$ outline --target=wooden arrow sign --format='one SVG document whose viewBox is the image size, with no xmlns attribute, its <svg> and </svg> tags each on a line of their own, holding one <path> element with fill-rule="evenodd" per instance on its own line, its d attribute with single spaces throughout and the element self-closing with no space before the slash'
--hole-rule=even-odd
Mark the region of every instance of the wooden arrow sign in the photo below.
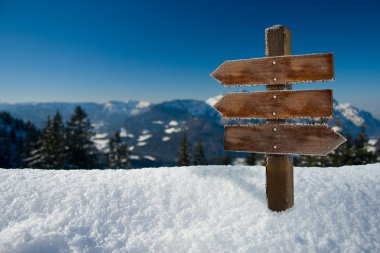
<svg viewBox="0 0 380 253">
<path fill-rule="evenodd" d="M 225 126 L 224 137 L 224 144 L 225 150 L 240 151 L 273 154 L 291 154 L 314 155 L 326 155 L 331 152 L 347 140 L 338 133 L 334 132 L 326 125 L 298 125 L 276 124 L 267 124 L 265 125 L 229 126 Z"/>
<path fill-rule="evenodd" d="M 221 83 L 227 86 L 255 85 L 262 84 L 268 85 L 297 83 L 334 80 L 333 54 L 309 54 L 311 55 L 287 56 L 281 56 L 252 59 L 230 61 L 226 61 L 215 70 L 211 75 L 214 78 Z"/>
<path fill-rule="evenodd" d="M 288 91 L 283 90 L 279 91 L 258 92 L 250 93 L 232 93 L 226 95 L 213 106 L 224 116 L 230 118 L 250 118 L 273 119 L 303 118 L 322 117 L 331 117 L 333 109 L 332 100 L 332 90 L 314 90 Z"/>
</svg>

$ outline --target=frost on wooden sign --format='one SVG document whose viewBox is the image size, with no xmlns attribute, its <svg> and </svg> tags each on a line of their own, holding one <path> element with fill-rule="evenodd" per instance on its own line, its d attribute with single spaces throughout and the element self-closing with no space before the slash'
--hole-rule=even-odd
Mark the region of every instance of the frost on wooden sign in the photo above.
<svg viewBox="0 0 380 253">
<path fill-rule="evenodd" d="M 234 93 L 225 95 L 214 107 L 225 117 L 245 119 L 254 118 L 266 119 L 268 124 L 258 125 L 226 126 L 224 136 L 225 149 L 228 150 L 261 153 L 268 154 L 266 170 L 266 190 L 269 209 L 275 211 L 282 211 L 294 206 L 293 163 L 291 155 L 295 154 L 310 155 L 326 155 L 345 142 L 345 138 L 331 129 L 327 125 L 287 124 L 285 119 L 304 118 L 332 118 L 332 90 L 315 90 L 291 91 L 291 84 L 298 83 L 334 80 L 334 57 L 332 53 L 301 55 L 291 56 L 291 31 L 283 26 L 277 25 L 267 29 L 265 34 L 266 48 L 266 57 L 253 59 L 225 61 L 210 75 L 225 86 L 266 85 L 268 92 Z"/>
<path fill-rule="evenodd" d="M 261 58 L 227 61 L 218 67 L 211 75 L 213 77 L 221 83 L 227 86 L 233 86 L 256 85 L 263 84 L 268 85 L 297 83 L 323 81 L 327 81 L 334 80 L 333 54 L 329 53 L 330 54 L 318 54 L 291 56 L 281 56 Z"/>
<path fill-rule="evenodd" d="M 270 86 L 302 82 L 325 81 L 334 79 L 333 54 L 315 54 L 295 56 L 278 56 L 244 60 L 226 61 L 210 75 L 226 86 L 253 85 L 264 84 Z M 331 118 L 333 110 L 332 101 L 332 90 L 301 90 L 297 91 L 285 90 L 270 90 L 272 91 L 261 92 L 229 93 L 213 106 L 224 116 L 229 118 L 244 119 L 254 118 L 271 120 L 282 119 L 309 118 Z M 326 155 L 345 142 L 345 138 L 338 133 L 333 133 L 333 131 L 325 126 L 299 125 L 295 127 L 289 126 L 282 131 L 276 133 L 263 130 L 267 127 L 241 126 L 236 128 L 229 126 L 225 128 L 225 150 L 242 151 L 271 154 L 292 154 L 315 155 Z M 273 144 L 277 149 L 264 148 L 265 145 L 257 145 L 261 142 L 271 143 L 281 135 L 281 144 Z M 304 138 L 304 142 L 290 137 L 296 137 L 297 133 Z M 232 145 L 232 143 L 239 143 L 239 145 Z M 252 145 L 253 138 L 256 144 Z M 251 144 L 242 145 L 246 142 Z"/>
<path fill-rule="evenodd" d="M 225 126 L 224 139 L 225 150 L 244 151 L 271 154 L 283 154 L 322 155 L 326 155 L 340 145 L 345 141 L 344 137 L 330 129 L 326 124 L 317 124 L 313 125 L 303 124 L 299 125 L 293 124 L 263 124 L 265 125 Z"/>
<path fill-rule="evenodd" d="M 301 118 L 319 117 L 328 118 L 332 117 L 333 106 L 332 99 L 332 90 L 301 90 L 297 91 L 279 90 L 278 91 L 256 92 L 251 93 L 247 92 L 241 93 L 233 93 L 223 96 L 214 106 L 222 115 L 229 118 L 244 119 L 254 118 L 267 119 L 278 119 Z"/>
</svg>

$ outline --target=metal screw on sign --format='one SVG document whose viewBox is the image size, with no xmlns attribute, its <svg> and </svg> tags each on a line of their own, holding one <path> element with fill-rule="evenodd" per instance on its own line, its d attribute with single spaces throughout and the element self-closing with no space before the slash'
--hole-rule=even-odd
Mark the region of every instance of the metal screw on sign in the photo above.
<svg viewBox="0 0 380 253">
<path fill-rule="evenodd" d="M 327 118 L 332 116 L 332 90 L 304 90 L 292 91 L 292 83 L 298 83 L 334 80 L 334 66 L 332 53 L 291 56 L 291 31 L 284 26 L 278 25 L 266 29 L 266 58 L 233 61 L 226 61 L 211 74 L 216 80 L 226 86 L 256 85 L 265 84 L 267 92 L 233 93 L 226 95 L 214 106 L 224 117 L 249 119 L 251 118 L 266 119 L 266 125 L 239 125 L 225 126 L 224 139 L 225 150 L 241 151 L 267 154 L 266 175 L 266 188 L 268 208 L 274 211 L 283 211 L 294 206 L 293 165 L 293 154 L 310 155 L 326 155 L 345 142 L 345 138 L 332 130 L 326 125 L 322 124 L 308 125 L 286 124 L 286 119 L 295 118 Z M 279 59 L 281 63 L 281 68 L 277 67 Z M 268 113 L 272 116 L 268 120 Z M 280 126 L 282 131 L 277 131 Z"/>
</svg>

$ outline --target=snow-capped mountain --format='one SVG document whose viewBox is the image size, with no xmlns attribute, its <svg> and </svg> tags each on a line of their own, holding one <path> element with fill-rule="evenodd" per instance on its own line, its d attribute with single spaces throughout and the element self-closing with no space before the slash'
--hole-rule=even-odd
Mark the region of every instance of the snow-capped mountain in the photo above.
<svg viewBox="0 0 380 253">
<path fill-rule="evenodd" d="M 374 118 L 372 114 L 366 111 L 362 110 L 347 103 L 338 103 L 335 99 L 333 103 L 334 107 L 334 118 L 328 123 L 331 125 L 339 125 L 342 129 L 342 133 L 349 134 L 354 136 L 360 132 L 360 127 L 364 126 L 368 135 L 372 138 L 378 138 L 380 135 L 380 122 L 378 119 Z"/>
<path fill-rule="evenodd" d="M 173 165 L 176 158 L 180 141 L 183 135 L 187 134 L 191 151 L 200 139 L 205 146 L 206 154 L 209 160 L 215 161 L 223 155 L 223 126 L 228 120 L 220 116 L 218 112 L 212 107 L 222 96 L 216 96 L 205 101 L 195 100 L 174 100 L 157 104 L 141 101 L 133 101 L 121 102 L 113 101 L 106 103 L 34 103 L 12 104 L 0 104 L 0 111 L 7 111 L 13 116 L 35 123 L 38 127 L 42 127 L 48 115 L 52 115 L 59 110 L 64 120 L 68 119 L 74 110 L 75 106 L 79 105 L 87 112 L 96 132 L 94 140 L 99 150 L 107 150 L 109 138 L 117 131 L 121 131 L 121 135 L 128 144 L 131 152 L 135 167 L 144 166 Z M 345 103 L 339 103 L 334 99 L 334 117 L 326 122 L 331 126 L 341 131 L 343 135 L 356 136 L 360 131 L 360 127 L 364 125 L 368 134 L 372 138 L 380 137 L 380 121 L 372 116 L 369 112 L 364 111 Z M 244 156 L 244 153 L 233 153 L 233 155 Z"/>
<path fill-rule="evenodd" d="M 130 100 L 126 102 L 112 101 L 105 103 L 64 103 L 60 102 L 42 103 L 16 103 L 12 104 L 8 103 L 0 103 L 0 111 L 7 111 L 13 116 L 24 120 L 33 122 L 36 126 L 41 128 L 46 120 L 48 115 L 53 116 L 58 110 L 65 121 L 69 119 L 77 105 L 81 106 L 88 115 L 91 121 L 92 122 L 97 125 L 102 126 L 102 130 L 111 123 L 111 126 L 114 121 L 120 118 L 124 119 L 125 118 L 137 115 L 148 110 L 151 105 L 151 102 Z"/>
<path fill-rule="evenodd" d="M 207 154 L 210 159 L 216 159 L 223 154 L 223 126 L 220 122 L 220 117 L 218 113 L 204 101 L 192 100 L 176 100 L 153 105 L 148 111 L 127 119 L 123 128 L 129 135 L 126 139 L 135 156 L 136 160 L 145 156 L 149 156 L 150 160 L 156 162 L 160 161 L 162 165 L 172 165 L 176 158 L 179 144 L 184 133 L 187 133 L 191 151 L 198 141 L 202 141 L 207 150 Z"/>
</svg>

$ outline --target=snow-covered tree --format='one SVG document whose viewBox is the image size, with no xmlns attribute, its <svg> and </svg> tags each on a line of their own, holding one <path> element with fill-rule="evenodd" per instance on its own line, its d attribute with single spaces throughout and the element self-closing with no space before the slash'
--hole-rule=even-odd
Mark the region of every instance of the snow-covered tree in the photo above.
<svg viewBox="0 0 380 253">
<path fill-rule="evenodd" d="M 62 122 L 62 116 L 57 111 L 52 120 L 49 116 L 40 136 L 35 144 L 32 144 L 29 157 L 23 161 L 27 162 L 28 167 L 43 169 L 62 169 L 64 166 L 65 155 L 64 142 L 64 126 Z"/>
<path fill-rule="evenodd" d="M 23 164 L 23 158 L 21 154 L 22 152 L 24 141 L 28 136 L 26 129 L 28 125 L 21 120 L 13 118 L 8 112 L 0 112 L 0 168 L 21 168 Z"/>
<path fill-rule="evenodd" d="M 9 168 L 10 166 L 10 162 L 9 164 L 10 158 L 10 142 L 9 142 L 6 129 L 1 129 L 0 132 L 0 167 L 3 168 Z"/>
<path fill-rule="evenodd" d="M 188 135 L 184 134 L 181 140 L 180 145 L 179 152 L 179 156 L 177 161 L 177 165 L 180 166 L 189 166 L 190 164 L 190 158 L 189 147 L 187 136 Z"/>
<path fill-rule="evenodd" d="M 49 115 L 41 134 L 38 139 L 36 143 L 33 145 L 29 156 L 25 161 L 30 168 L 48 169 L 47 152 L 47 142 L 46 140 L 47 134 L 49 130 L 48 129 L 51 124 L 51 119 Z"/>
<path fill-rule="evenodd" d="M 120 132 L 119 131 L 110 139 L 109 146 L 109 152 L 107 155 L 107 167 L 111 169 L 129 169 L 131 168 L 129 160 L 129 154 L 128 145 L 124 142 L 120 136 Z"/>
<path fill-rule="evenodd" d="M 37 129 L 35 125 L 30 122 L 27 122 L 26 125 L 25 136 L 23 146 L 21 151 L 22 163 L 22 167 L 25 168 L 33 168 L 34 161 L 34 157 L 33 153 L 34 151 L 39 149 L 39 140 L 41 135 L 41 131 Z"/>
<path fill-rule="evenodd" d="M 193 157 L 193 164 L 196 165 L 207 165 L 208 163 L 205 154 L 202 141 L 200 140 L 199 140 L 196 145 Z"/>
<path fill-rule="evenodd" d="M 355 165 L 362 164 L 366 164 L 374 162 L 376 162 L 376 156 L 373 152 L 369 151 L 369 142 L 368 144 L 369 139 L 367 133 L 366 135 L 366 130 L 364 124 L 362 127 L 361 125 L 361 130 L 354 142 L 355 146 L 355 150 L 356 150 L 353 164 Z"/>
<path fill-rule="evenodd" d="M 375 152 L 376 158 L 376 162 L 380 162 L 380 138 L 378 138 L 375 145 L 376 150 Z"/>
<path fill-rule="evenodd" d="M 232 162 L 232 158 L 228 152 L 225 152 L 223 156 L 221 157 L 220 161 L 222 165 L 230 165 Z"/>
<path fill-rule="evenodd" d="M 54 169 L 62 169 L 64 166 L 65 157 L 64 156 L 65 152 L 64 139 L 64 127 L 60 113 L 56 111 L 56 113 L 52 120 L 49 120 L 46 129 L 42 135 L 43 157 L 43 168 Z"/>
<path fill-rule="evenodd" d="M 249 153 L 245 159 L 245 161 L 247 165 L 252 165 L 250 166 L 256 165 L 257 160 L 256 155 L 255 153 Z"/>
<path fill-rule="evenodd" d="M 65 133 L 65 148 L 66 162 L 65 167 L 71 169 L 92 169 L 96 167 L 98 158 L 97 155 L 97 151 L 95 145 L 92 140 L 94 133 L 90 122 L 84 110 L 78 105 L 70 119 L 67 123 Z"/>
</svg>

